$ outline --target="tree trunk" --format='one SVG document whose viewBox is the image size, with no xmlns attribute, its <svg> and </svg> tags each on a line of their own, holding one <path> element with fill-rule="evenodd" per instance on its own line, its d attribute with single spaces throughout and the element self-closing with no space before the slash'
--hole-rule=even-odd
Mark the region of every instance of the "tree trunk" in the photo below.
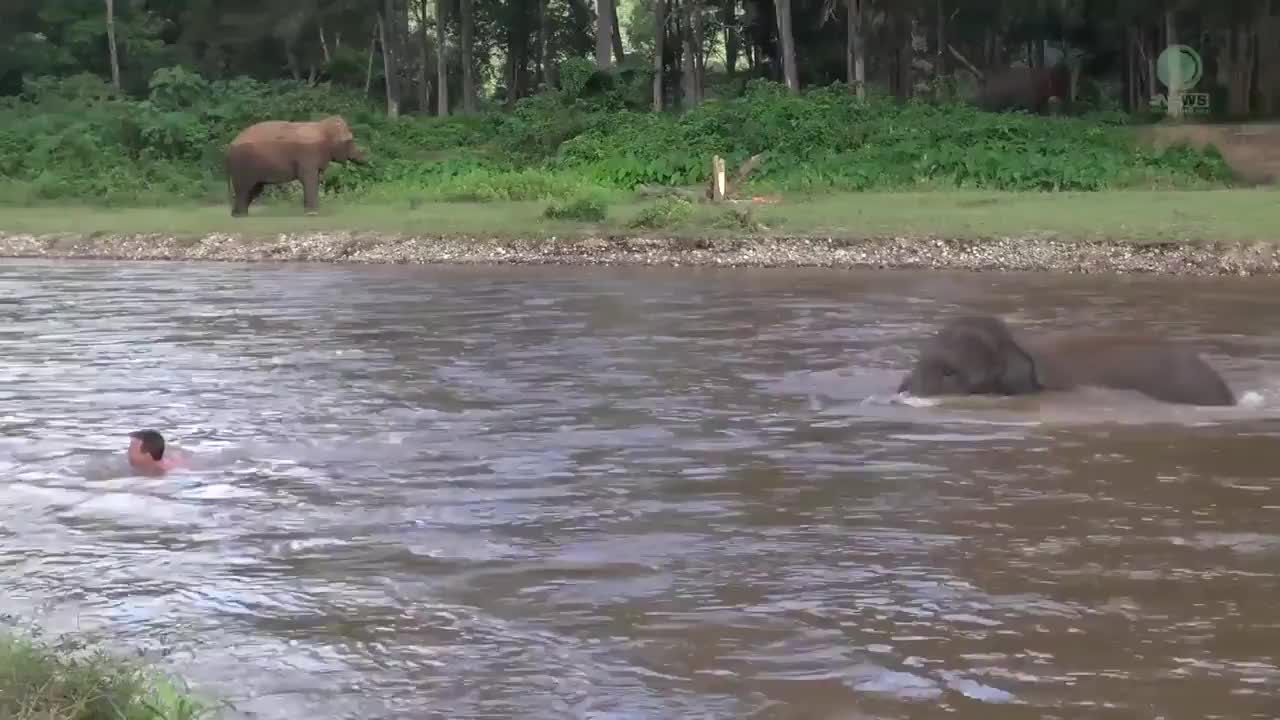
<svg viewBox="0 0 1280 720">
<path fill-rule="evenodd" d="M 506 101 L 508 106 L 513 105 L 520 98 L 521 82 L 521 69 L 522 63 L 521 58 L 525 51 L 523 33 L 518 32 L 515 28 L 510 28 L 507 34 L 507 50 L 506 67 L 504 72 L 507 91 Z"/>
<path fill-rule="evenodd" d="M 1152 96 L 1148 99 L 1155 100 L 1158 84 L 1160 78 L 1156 77 L 1156 48 L 1160 39 L 1160 28 L 1156 27 L 1153 33 L 1151 28 L 1145 28 L 1142 34 L 1143 60 L 1147 67 L 1147 87 Z M 1147 45 L 1147 40 L 1151 41 L 1151 47 Z"/>
<path fill-rule="evenodd" d="M 450 111 L 448 91 L 447 74 L 448 69 L 447 54 L 446 20 L 447 16 L 447 0 L 436 0 L 435 10 L 436 26 L 437 116 L 446 117 Z"/>
<path fill-rule="evenodd" d="M 477 100 L 474 76 L 473 38 L 473 25 L 474 21 L 473 6 L 473 0 L 460 0 L 462 81 L 463 103 L 464 112 L 469 114 L 477 111 Z"/>
<path fill-rule="evenodd" d="M 679 91 L 679 100 L 676 105 L 683 106 L 685 99 L 684 94 L 685 84 L 684 49 L 685 45 L 684 36 L 684 19 L 683 0 L 667 0 L 667 10 L 669 25 L 665 43 L 671 48 L 672 58 L 672 68 L 680 72 Z"/>
<path fill-rule="evenodd" d="M 1136 98 L 1137 94 L 1134 79 L 1135 57 L 1132 26 L 1126 25 L 1124 31 L 1124 62 L 1122 72 L 1122 82 L 1124 101 L 1124 107 L 1127 112 L 1135 112 L 1137 108 Z"/>
<path fill-rule="evenodd" d="M 620 65 L 625 61 L 625 55 L 617 9 L 617 0 L 610 0 L 611 10 L 611 25 L 612 45 L 616 63 Z"/>
<path fill-rule="evenodd" d="M 902 45 L 899 68 L 900 76 L 899 84 L 902 90 L 904 99 L 912 97 L 914 93 L 912 80 L 913 76 L 914 53 L 913 40 L 913 23 L 910 16 L 905 16 L 904 10 L 903 24 Z"/>
<path fill-rule="evenodd" d="M 612 28 L 614 13 L 613 6 L 615 0 L 597 0 L 596 36 L 595 57 L 597 69 L 606 70 L 612 66 L 611 46 L 613 32 Z"/>
<path fill-rule="evenodd" d="M 394 46 L 394 28 L 389 28 L 388 24 L 394 10 L 393 0 L 384 0 L 384 13 L 380 13 L 377 22 L 384 66 L 384 77 L 386 92 L 387 116 L 393 119 L 399 116 L 400 96 L 397 57 Z"/>
<path fill-rule="evenodd" d="M 106 22 L 110 68 L 113 88 L 118 91 L 122 89 L 115 31 L 114 8 L 113 0 L 105 0 Z"/>
<path fill-rule="evenodd" d="M 529 32 L 521 34 L 520 52 L 517 56 L 517 64 L 515 69 L 520 98 L 533 94 L 536 90 L 535 72 L 531 65 L 531 49 L 529 45 Z"/>
<path fill-rule="evenodd" d="M 769 5 L 772 0 L 744 0 L 744 22 L 745 32 L 749 35 L 753 66 L 756 74 L 765 77 L 774 82 L 785 83 L 785 75 L 783 67 L 781 50 L 782 44 L 775 32 L 779 16 L 778 7 L 775 2 L 771 11 Z"/>
<path fill-rule="evenodd" d="M 393 46 L 396 50 L 397 81 L 399 88 L 399 98 L 402 104 L 402 110 L 406 91 L 406 81 L 403 76 L 410 70 L 409 57 L 413 54 L 410 48 L 415 44 L 411 32 L 411 25 L 412 5 L 420 0 L 395 0 L 395 12 L 391 26 L 395 33 Z M 412 92 L 413 79 L 408 79 L 408 92 Z"/>
<path fill-rule="evenodd" d="M 1235 115 L 1239 104 L 1238 99 L 1239 86 L 1238 77 L 1236 39 L 1235 27 L 1233 25 L 1221 32 L 1222 39 L 1218 56 L 1219 80 L 1225 80 L 1227 91 L 1227 106 L 1226 111 L 1228 115 Z"/>
<path fill-rule="evenodd" d="M 792 27 L 792 17 L 791 0 L 774 0 L 776 12 L 780 51 L 785 81 L 790 94 L 798 95 L 800 90 Z"/>
<path fill-rule="evenodd" d="M 854 90 L 858 98 L 864 99 L 866 95 L 866 44 L 864 16 L 864 0 L 847 0 L 847 54 L 846 63 L 847 81 Z"/>
<path fill-rule="evenodd" d="M 691 8 L 690 36 L 694 62 L 694 80 L 693 85 L 696 103 L 701 104 L 705 98 L 705 38 L 702 0 L 689 0 Z"/>
<path fill-rule="evenodd" d="M 538 0 L 538 30 L 536 51 L 538 79 L 544 89 L 550 87 L 547 69 L 547 53 L 550 30 L 547 9 L 548 0 Z"/>
<path fill-rule="evenodd" d="M 664 86 L 663 82 L 666 23 L 666 7 L 668 0 L 654 0 L 654 66 L 653 89 L 653 104 L 654 112 L 661 112 L 663 108 Z"/>
<path fill-rule="evenodd" d="M 1245 51 L 1244 62 L 1245 66 L 1244 77 L 1244 90 L 1242 94 L 1244 101 L 1244 115 L 1250 115 L 1253 111 L 1253 97 L 1255 82 L 1254 82 L 1257 53 L 1256 33 L 1250 22 L 1243 22 L 1239 27 L 1239 31 L 1242 36 L 1242 41 Z"/>
<path fill-rule="evenodd" d="M 418 19 L 417 17 L 419 49 L 421 61 L 419 71 L 418 94 L 419 112 L 425 114 L 430 113 L 430 103 L 431 91 L 429 73 L 429 69 L 431 57 L 429 34 L 427 28 L 428 0 L 417 0 Z"/>
<path fill-rule="evenodd" d="M 937 16 L 935 64 L 934 73 L 938 78 L 947 77 L 949 64 L 947 50 L 946 17 L 945 4 L 944 0 L 937 0 L 936 12 Z M 943 92 L 940 85 L 937 92 Z"/>
<path fill-rule="evenodd" d="M 735 76 L 737 61 L 739 53 L 739 40 L 736 11 L 738 0 L 723 0 L 723 14 L 724 36 L 726 63 L 725 63 L 727 75 L 731 78 Z"/>
<path fill-rule="evenodd" d="M 893 61 L 890 68 L 891 76 L 890 84 L 897 98 L 904 100 L 912 96 L 911 78 L 912 74 L 912 59 L 913 55 L 911 19 L 902 8 L 895 8 L 890 19 L 891 55 Z"/>
<path fill-rule="evenodd" d="M 678 0 L 680 4 L 680 18 L 681 66 L 682 92 L 683 100 L 682 107 L 689 108 L 696 106 L 697 102 L 696 81 L 696 55 L 693 48 L 692 27 L 692 7 L 693 0 Z"/>
<path fill-rule="evenodd" d="M 544 25 L 546 38 L 544 70 L 548 87 L 556 87 L 560 81 L 559 49 L 556 43 L 556 36 L 553 31 L 553 20 L 548 12 Z"/>
<path fill-rule="evenodd" d="M 1232 30 L 1231 46 L 1233 50 L 1231 62 L 1231 82 L 1229 92 L 1229 112 L 1234 116 L 1243 118 L 1250 114 L 1251 106 L 1252 84 L 1252 74 L 1254 55 L 1250 28 L 1247 23 L 1237 23 Z"/>
<path fill-rule="evenodd" d="M 302 79 L 301 71 L 295 51 L 291 41 L 286 40 L 284 44 L 287 65 L 293 80 L 298 81 Z"/>
<path fill-rule="evenodd" d="M 515 76 L 516 70 L 516 64 L 515 57 L 510 48 L 510 39 L 508 39 L 508 48 L 503 65 L 503 86 L 505 89 L 505 106 L 509 109 L 513 106 L 517 98 L 515 94 L 516 82 Z"/>
<path fill-rule="evenodd" d="M 326 39 L 322 22 L 317 21 L 317 27 L 318 35 L 322 51 L 323 60 L 326 65 L 331 62 L 331 54 Z"/>
<path fill-rule="evenodd" d="M 1270 16 L 1264 3 L 1259 9 L 1260 16 L 1255 25 L 1258 36 L 1258 68 L 1257 87 L 1260 104 L 1259 111 L 1269 117 L 1273 117 L 1280 112 L 1280 16 Z"/>
<path fill-rule="evenodd" d="M 1169 62 L 1167 69 L 1168 85 L 1166 89 L 1167 110 L 1167 116 L 1172 119 L 1180 119 L 1183 115 L 1183 84 L 1186 79 L 1181 76 L 1181 62 Z M 1167 9 L 1164 15 L 1165 34 L 1166 38 L 1165 47 L 1171 47 L 1177 44 L 1177 38 L 1176 13 L 1171 9 Z"/>
<path fill-rule="evenodd" d="M 367 96 L 371 89 L 373 61 L 375 51 L 378 45 L 380 22 L 375 25 L 370 41 L 367 61 L 366 74 L 366 79 L 364 85 L 364 91 Z"/>
</svg>

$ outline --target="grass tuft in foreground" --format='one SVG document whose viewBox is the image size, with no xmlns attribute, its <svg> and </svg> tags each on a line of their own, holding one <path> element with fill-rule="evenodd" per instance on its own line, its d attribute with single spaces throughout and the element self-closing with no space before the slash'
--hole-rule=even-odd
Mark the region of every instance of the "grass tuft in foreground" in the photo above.
<svg viewBox="0 0 1280 720">
<path fill-rule="evenodd" d="M 192 698 L 169 681 L 144 671 L 130 661 L 66 643 L 52 645 L 0 631 L 0 718 L 7 720 L 194 720 L 214 717 L 212 708 Z"/>
</svg>

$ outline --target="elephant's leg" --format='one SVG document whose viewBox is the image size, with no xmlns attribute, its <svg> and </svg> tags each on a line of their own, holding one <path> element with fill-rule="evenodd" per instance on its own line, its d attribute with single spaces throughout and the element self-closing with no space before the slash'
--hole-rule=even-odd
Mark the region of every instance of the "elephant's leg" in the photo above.
<svg viewBox="0 0 1280 720">
<path fill-rule="evenodd" d="M 319 177 L 319 172 L 313 169 L 304 171 L 301 175 L 304 193 L 303 201 L 304 207 L 304 212 L 309 215 L 317 214 Z"/>
<path fill-rule="evenodd" d="M 246 215 L 250 205 L 261 195 L 266 183 L 258 182 L 254 183 L 244 182 L 237 193 L 237 202 L 240 208 L 240 214 Z"/>
<path fill-rule="evenodd" d="M 252 186 L 246 181 L 241 180 L 232 182 L 233 198 L 232 217 L 241 217 L 247 215 L 249 205 L 252 201 Z"/>
<path fill-rule="evenodd" d="M 266 186 L 267 183 L 259 182 L 253 184 L 249 189 L 246 202 L 246 208 L 260 197 Z"/>
</svg>

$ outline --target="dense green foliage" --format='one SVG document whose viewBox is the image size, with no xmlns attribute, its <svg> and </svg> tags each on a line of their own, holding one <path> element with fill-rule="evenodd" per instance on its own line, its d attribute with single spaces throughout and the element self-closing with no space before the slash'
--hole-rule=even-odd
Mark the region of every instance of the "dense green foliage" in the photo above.
<svg viewBox="0 0 1280 720">
<path fill-rule="evenodd" d="M 667 196 L 659 199 L 642 210 L 627 223 L 631 227 L 641 229 L 653 229 L 677 226 L 688 219 L 693 214 L 693 204 L 688 200 L 683 198 Z"/>
<path fill-rule="evenodd" d="M 98 652 L 86 653 L 83 648 L 64 643 L 55 647 L 29 639 L 0 632 L 0 717 L 12 720 L 192 720 L 211 716 L 210 708 L 184 696 L 171 685 L 148 677 L 132 663 Z"/>
<path fill-rule="evenodd" d="M 626 191 L 643 184 L 680 185 L 704 183 L 712 154 L 724 155 L 731 169 L 753 154 L 766 153 L 749 178 L 758 187 L 787 190 L 876 190 L 933 187 L 1018 190 L 1091 190 L 1158 185 L 1176 186 L 1228 177 L 1220 158 L 1183 149 L 1156 154 L 1130 142 L 1121 123 L 1100 118 L 1055 118 L 981 112 L 963 104 L 902 103 L 876 96 L 861 102 L 839 86 L 815 89 L 795 98 L 767 81 L 753 81 L 738 98 L 712 99 L 683 114 L 630 112 L 613 94 L 574 99 L 558 90 L 519 100 L 512 111 L 435 118 L 416 116 L 389 120 L 358 93 L 288 81 L 267 83 L 245 79 L 211 82 L 180 68 L 162 68 L 152 76 L 148 98 L 121 97 L 93 75 L 30 83 L 24 95 L 0 104 L 0 197 L 9 202 L 64 201 L 122 203 L 182 199 L 223 202 L 227 196 L 222 157 L 227 142 L 243 127 L 261 119 L 311 119 L 338 112 L 346 116 L 373 163 L 367 167 L 333 165 L 326 177 L 325 192 L 388 199 L 540 199 L 572 196 L 591 187 Z"/>
</svg>

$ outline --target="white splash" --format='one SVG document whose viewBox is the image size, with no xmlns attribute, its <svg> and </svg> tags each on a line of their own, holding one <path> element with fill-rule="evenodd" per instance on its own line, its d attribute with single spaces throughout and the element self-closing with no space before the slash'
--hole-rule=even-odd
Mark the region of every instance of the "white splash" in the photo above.
<svg viewBox="0 0 1280 720">
<path fill-rule="evenodd" d="M 1261 393 L 1251 390 L 1243 392 L 1238 400 L 1238 405 L 1242 407 L 1253 409 L 1260 408 L 1266 403 L 1266 399 Z"/>
<path fill-rule="evenodd" d="M 913 407 L 934 407 L 942 404 L 942 400 L 935 398 L 924 398 L 911 395 L 904 393 L 899 393 L 894 396 L 890 400 Z"/>
</svg>

